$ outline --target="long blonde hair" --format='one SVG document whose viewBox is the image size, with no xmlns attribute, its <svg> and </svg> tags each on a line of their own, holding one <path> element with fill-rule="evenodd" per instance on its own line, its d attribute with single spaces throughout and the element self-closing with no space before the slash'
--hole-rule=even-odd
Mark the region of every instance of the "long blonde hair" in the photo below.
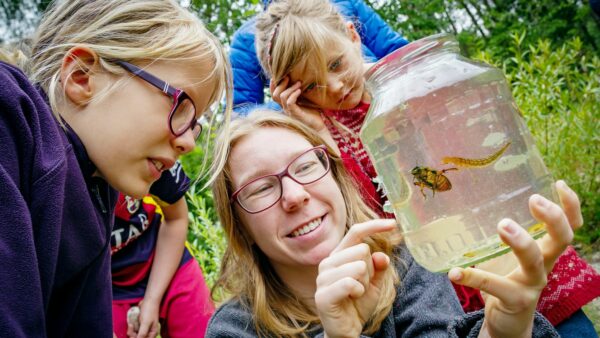
<svg viewBox="0 0 600 338">
<path fill-rule="evenodd" d="M 266 10 L 257 17 L 256 24 L 256 49 L 259 60 L 266 74 L 277 82 L 289 74 L 296 65 L 310 58 L 312 67 L 317 70 L 317 83 L 324 83 L 323 78 L 328 69 L 328 62 L 326 52 L 335 48 L 344 54 L 355 53 L 357 57 L 361 57 L 360 48 L 349 48 L 349 39 L 347 22 L 334 6 L 328 0 L 279 0 L 270 4 Z M 350 71 L 362 72 L 362 69 L 351 69 Z"/>
<path fill-rule="evenodd" d="M 213 186 L 213 193 L 219 217 L 228 241 L 228 245 L 222 260 L 220 275 L 212 290 L 214 295 L 218 290 L 230 295 L 252 311 L 256 330 L 259 336 L 272 334 L 283 337 L 303 335 L 306 330 L 319 323 L 319 317 L 284 284 L 270 264 L 268 259 L 258 247 L 252 244 L 250 235 L 230 201 L 230 197 L 233 190 L 231 172 L 226 160 L 225 168 L 216 174 Z M 322 138 L 309 127 L 290 117 L 271 111 L 257 110 L 245 118 L 233 121 L 228 132 L 219 134 L 215 146 L 215 153 L 228 159 L 230 150 L 243 138 L 259 128 L 268 127 L 283 128 L 297 133 L 306 139 L 313 145 L 325 144 Z M 354 224 L 377 218 L 377 214 L 366 205 L 349 175 L 346 171 L 340 158 L 328 149 L 332 159 L 331 172 L 339 187 L 345 200 L 347 221 L 346 231 Z M 393 263 L 387 274 L 378 306 L 365 328 L 365 333 L 370 334 L 377 331 L 392 307 L 398 278 Z M 399 241 L 399 237 L 375 235 L 366 240 L 372 251 L 381 251 L 391 256 L 393 248 Z"/>
</svg>

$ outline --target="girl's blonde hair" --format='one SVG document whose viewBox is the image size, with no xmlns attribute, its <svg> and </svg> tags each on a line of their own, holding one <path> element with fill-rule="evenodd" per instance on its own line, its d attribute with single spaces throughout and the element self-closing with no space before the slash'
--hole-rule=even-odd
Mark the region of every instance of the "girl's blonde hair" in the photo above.
<svg viewBox="0 0 600 338">
<path fill-rule="evenodd" d="M 215 144 L 215 155 L 227 158 L 224 169 L 216 173 L 213 185 L 213 193 L 219 217 L 228 241 L 228 245 L 222 260 L 220 275 L 212 290 L 214 296 L 218 290 L 230 295 L 252 311 L 256 330 L 259 335 L 285 337 L 303 335 L 306 330 L 319 323 L 319 317 L 281 281 L 264 253 L 253 243 L 247 228 L 248 224 L 243 224 L 236 208 L 229 202 L 233 190 L 231 173 L 228 162 L 230 151 L 239 141 L 259 128 L 269 127 L 286 129 L 294 132 L 305 138 L 313 145 L 325 144 L 322 138 L 310 128 L 297 120 L 277 112 L 258 110 L 244 118 L 233 121 L 228 132 L 220 133 Z M 349 175 L 346 171 L 340 158 L 333 153 L 332 149 L 328 148 L 332 160 L 331 173 L 338 184 L 345 202 L 347 220 L 346 231 L 354 224 L 377 218 L 377 214 L 366 205 Z M 376 332 L 391 309 L 395 296 L 395 285 L 399 281 L 393 262 L 388 270 L 379 304 L 365 327 L 365 333 L 370 334 Z M 381 251 L 391 256 L 394 246 L 400 241 L 398 236 L 373 235 L 366 240 L 372 251 Z"/>
<path fill-rule="evenodd" d="M 221 100 L 224 90 L 226 97 L 224 125 L 228 125 L 231 113 L 232 101 L 232 86 L 230 66 L 222 46 L 216 37 L 206 29 L 200 20 L 173 0 L 56 0 L 49 7 L 42 18 L 36 33 L 31 42 L 31 55 L 24 68 L 33 82 L 41 86 L 47 94 L 49 102 L 56 117 L 60 122 L 59 107 L 65 97 L 64 91 L 60 83 L 60 74 L 62 61 L 68 50 L 75 46 L 86 46 L 98 54 L 100 64 L 105 71 L 117 75 L 128 74 L 125 70 L 115 64 L 113 60 L 121 60 L 134 63 L 150 63 L 157 60 L 179 63 L 185 62 L 192 65 L 202 63 L 210 64 L 212 70 L 200 82 L 215 78 L 217 85 L 209 100 L 211 105 Z M 222 165 L 222 160 L 214 157 L 213 166 L 215 170 Z M 120 84 L 116 82 L 103 96 Z"/>
<path fill-rule="evenodd" d="M 23 39 L 22 41 L 5 45 L 0 45 L 0 60 L 7 63 L 12 64 L 20 68 L 25 68 L 28 60 L 29 50 L 29 43 L 27 39 Z"/>
<path fill-rule="evenodd" d="M 295 66 L 310 59 L 310 67 L 315 69 L 317 74 L 316 83 L 322 84 L 329 67 L 327 56 L 327 52 L 334 49 L 340 52 L 339 56 L 353 54 L 357 57 L 362 57 L 360 48 L 350 48 L 347 21 L 328 0 L 279 0 L 271 3 L 266 10 L 257 17 L 256 26 L 256 49 L 259 60 L 265 72 L 273 81 L 277 83 L 291 72 Z M 351 69 L 347 71 L 362 71 L 359 69 Z"/>
</svg>

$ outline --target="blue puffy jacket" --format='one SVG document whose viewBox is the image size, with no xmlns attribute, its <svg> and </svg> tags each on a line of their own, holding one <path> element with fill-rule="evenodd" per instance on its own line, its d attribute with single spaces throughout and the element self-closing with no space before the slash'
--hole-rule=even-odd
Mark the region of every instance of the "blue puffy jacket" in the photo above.
<svg viewBox="0 0 600 338">
<path fill-rule="evenodd" d="M 234 92 L 234 110 L 241 115 L 246 114 L 257 106 L 264 104 L 264 91 L 268 84 L 268 80 L 262 70 L 255 51 L 255 25 L 256 17 L 253 17 L 239 28 L 233 36 L 230 54 L 230 60 L 233 70 Z M 357 27 L 363 44 L 363 55 L 367 61 L 375 61 L 409 42 L 399 34 L 391 29 L 372 8 L 365 4 L 363 0 L 331 0 L 337 7 L 341 14 L 350 20 L 358 23 Z M 280 109 L 276 103 L 270 102 L 265 106 L 275 109 Z M 264 1 L 266 5 L 271 1 Z"/>
</svg>

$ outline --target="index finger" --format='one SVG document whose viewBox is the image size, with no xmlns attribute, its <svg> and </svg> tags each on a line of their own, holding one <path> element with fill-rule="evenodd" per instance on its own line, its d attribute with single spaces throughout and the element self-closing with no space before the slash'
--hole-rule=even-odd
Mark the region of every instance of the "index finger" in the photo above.
<svg viewBox="0 0 600 338">
<path fill-rule="evenodd" d="M 145 322 L 140 325 L 140 328 L 137 335 L 138 338 L 143 338 L 147 336 L 150 328 L 149 327 L 150 324 Z"/>
<path fill-rule="evenodd" d="M 277 82 L 275 82 L 272 78 L 270 81 L 269 88 L 272 96 L 275 91 L 281 84 L 287 80 L 289 80 L 289 78 L 288 76 L 284 76 L 284 77 Z M 285 87 L 284 88 L 285 90 Z"/>
<path fill-rule="evenodd" d="M 546 225 L 547 234 L 542 237 L 539 242 L 542 252 L 547 271 L 550 272 L 555 261 L 558 258 L 571 242 L 573 238 L 573 231 L 563 210 L 556 204 L 539 195 L 533 195 L 530 199 L 530 210 L 535 219 Z"/>
<path fill-rule="evenodd" d="M 332 254 L 342 250 L 353 246 L 362 243 L 364 238 L 373 234 L 383 232 L 389 231 L 394 229 L 396 225 L 396 221 L 393 219 L 377 219 L 353 225 L 346 234 L 342 240 L 333 251 Z"/>
<path fill-rule="evenodd" d="M 564 181 L 560 180 L 556 183 L 557 191 L 564 211 L 571 227 L 575 230 L 581 227 L 584 223 L 583 218 L 581 211 L 580 201 L 576 193 L 571 189 L 568 186 Z"/>
</svg>

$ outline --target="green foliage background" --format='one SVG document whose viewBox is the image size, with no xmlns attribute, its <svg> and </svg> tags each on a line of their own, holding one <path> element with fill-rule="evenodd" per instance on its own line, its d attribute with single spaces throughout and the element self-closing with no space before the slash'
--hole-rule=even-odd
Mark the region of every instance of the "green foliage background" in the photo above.
<svg viewBox="0 0 600 338">
<path fill-rule="evenodd" d="M 547 165 L 555 178 L 565 179 L 581 197 L 586 226 L 577 233 L 577 241 L 587 244 L 600 243 L 600 176 L 598 167 L 600 155 L 600 79 L 599 75 L 600 21 L 584 0 L 546 0 L 542 1 L 522 0 L 365 0 L 393 27 L 412 40 L 436 33 L 449 32 L 458 36 L 464 55 L 493 64 L 503 69 L 512 87 L 514 97 L 524 115 Z M 217 219 L 210 190 L 200 190 L 205 181 L 200 179 L 187 195 L 191 221 L 188 238 L 192 252 L 201 264 L 209 285 L 214 282 L 225 245 L 225 241 Z M 188 5 L 227 46 L 236 29 L 247 19 L 262 10 L 262 2 L 258 0 L 180 0 L 184 4 Z M 0 0 L 0 42 L 13 42 L 30 34 L 44 8 L 48 6 L 49 0 Z M 210 147 L 204 147 L 185 157 L 183 161 L 187 171 L 193 178 L 198 176 L 202 161 L 212 153 Z"/>
</svg>

